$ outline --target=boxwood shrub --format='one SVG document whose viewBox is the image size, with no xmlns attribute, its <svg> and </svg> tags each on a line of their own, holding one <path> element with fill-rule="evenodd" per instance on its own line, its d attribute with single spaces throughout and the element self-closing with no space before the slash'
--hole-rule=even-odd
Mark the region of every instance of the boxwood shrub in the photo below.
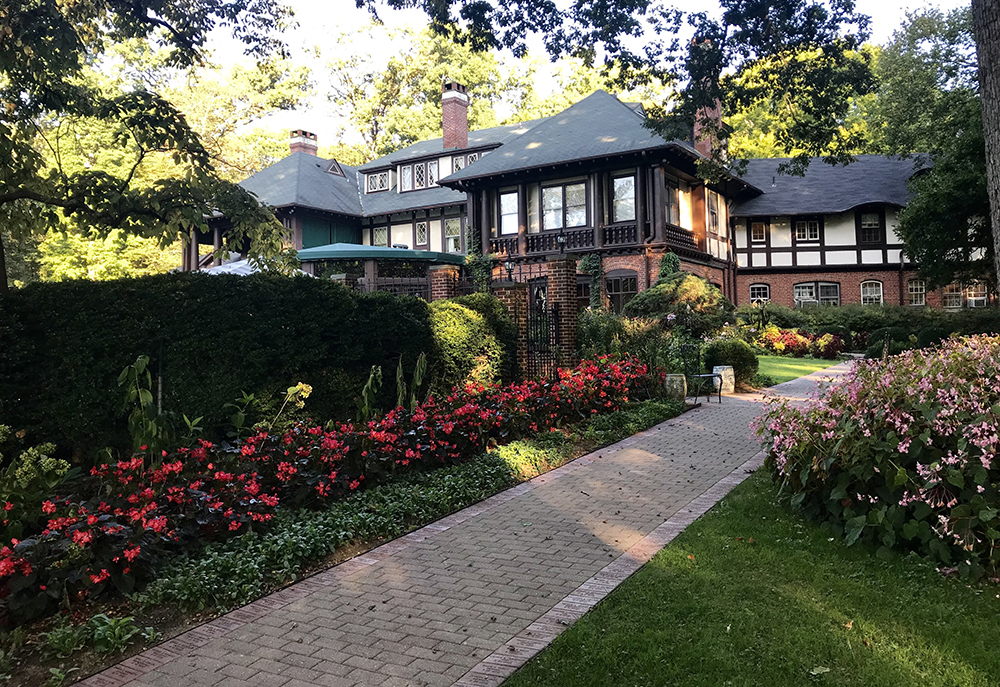
<svg viewBox="0 0 1000 687">
<path fill-rule="evenodd" d="M 749 384 L 758 371 L 759 361 L 752 347 L 744 341 L 739 339 L 722 339 L 710 343 L 706 346 L 703 357 L 706 369 L 710 371 L 714 366 L 733 366 L 736 384 Z"/>
</svg>

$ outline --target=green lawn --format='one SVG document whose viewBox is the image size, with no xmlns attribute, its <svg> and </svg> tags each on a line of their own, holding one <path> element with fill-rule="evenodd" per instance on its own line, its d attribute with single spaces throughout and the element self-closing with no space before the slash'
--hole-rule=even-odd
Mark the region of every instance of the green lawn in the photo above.
<svg viewBox="0 0 1000 687">
<path fill-rule="evenodd" d="M 970 586 L 942 576 L 922 561 L 857 545 L 848 549 L 839 538 L 776 503 L 768 476 L 759 472 L 704 516 L 513 677 L 504 687 L 539 685 L 586 687 L 676 686 L 681 687 L 799 687 L 815 685 L 846 687 L 994 687 L 1000 684 L 1000 586 Z"/>
<path fill-rule="evenodd" d="M 759 368 L 758 373 L 762 375 L 769 375 L 774 379 L 776 384 L 788 381 L 826 368 L 840 362 L 839 360 L 827 360 L 808 358 L 798 358 L 775 356 L 758 356 Z"/>
</svg>

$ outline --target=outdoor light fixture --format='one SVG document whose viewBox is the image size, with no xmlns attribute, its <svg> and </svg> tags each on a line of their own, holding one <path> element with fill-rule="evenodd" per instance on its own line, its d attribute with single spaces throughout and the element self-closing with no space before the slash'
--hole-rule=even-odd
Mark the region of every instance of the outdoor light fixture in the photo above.
<svg viewBox="0 0 1000 687">
<path fill-rule="evenodd" d="M 507 273 L 508 281 L 512 281 L 512 274 L 514 267 L 514 263 L 509 259 L 504 262 L 503 266 Z"/>
<path fill-rule="evenodd" d="M 560 253 L 564 253 L 567 240 L 565 235 L 562 231 L 556 236 L 556 241 L 560 248 Z"/>
</svg>

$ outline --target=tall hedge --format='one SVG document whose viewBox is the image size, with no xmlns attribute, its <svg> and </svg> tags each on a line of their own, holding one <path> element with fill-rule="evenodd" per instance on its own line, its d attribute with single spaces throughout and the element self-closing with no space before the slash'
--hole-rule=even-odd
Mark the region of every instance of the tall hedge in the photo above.
<svg viewBox="0 0 1000 687">
<path fill-rule="evenodd" d="M 227 414 L 223 406 L 243 393 L 272 394 L 300 381 L 314 386 L 308 407 L 317 419 L 349 416 L 356 396 L 372 365 L 379 365 L 391 377 L 401 355 L 408 374 L 420 352 L 434 352 L 428 304 L 418 299 L 381 293 L 356 294 L 333 282 L 302 277 L 171 274 L 104 282 L 78 281 L 34 284 L 0 299 L 0 420 L 37 440 L 52 441 L 83 456 L 105 446 L 128 445 L 117 378 L 121 370 L 142 354 L 150 356 L 153 375 L 162 379 L 163 409 L 203 417 L 206 428 L 222 426 Z M 391 380 L 383 386 L 386 394 L 396 393 Z"/>
<path fill-rule="evenodd" d="M 432 368 L 434 378 L 432 389 L 435 394 L 443 395 L 466 382 L 491 383 L 510 379 L 516 362 L 516 329 L 499 300 L 487 293 L 453 299 L 436 301 L 430 305 L 432 330 L 435 343 L 435 362 Z"/>
</svg>

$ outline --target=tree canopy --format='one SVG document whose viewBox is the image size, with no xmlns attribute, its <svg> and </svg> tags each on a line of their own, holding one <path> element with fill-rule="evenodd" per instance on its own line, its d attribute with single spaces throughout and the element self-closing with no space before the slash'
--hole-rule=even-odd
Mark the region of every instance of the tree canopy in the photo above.
<svg viewBox="0 0 1000 687">
<path fill-rule="evenodd" d="M 32 0 L 8 5 L 0 16 L 0 222 L 15 242 L 59 224 L 62 219 L 102 236 L 116 229 L 166 240 L 206 224 L 206 218 L 219 211 L 233 220 L 234 230 L 226 237 L 234 246 L 248 238 L 262 261 L 278 261 L 282 251 L 280 223 L 248 193 L 219 175 L 211 152 L 174 104 L 138 79 L 127 89 L 107 87 L 89 68 L 105 59 L 116 44 L 138 41 L 160 50 L 164 67 L 183 69 L 202 63 L 208 34 L 215 28 L 225 28 L 246 46 L 247 53 L 261 60 L 283 50 L 277 34 L 286 24 L 289 13 L 274 0 L 194 0 L 184 3 L 139 0 L 66 3 L 55 0 Z M 67 132 L 73 130 L 88 154 L 115 161 L 113 165 L 73 164 L 67 155 Z M 138 186 L 135 182 L 144 171 L 144 164 L 160 155 L 171 158 L 171 172 Z M 0 291 L 7 289 L 6 260 L 0 243 Z M 79 133 L 94 129 L 94 139 Z"/>
</svg>

